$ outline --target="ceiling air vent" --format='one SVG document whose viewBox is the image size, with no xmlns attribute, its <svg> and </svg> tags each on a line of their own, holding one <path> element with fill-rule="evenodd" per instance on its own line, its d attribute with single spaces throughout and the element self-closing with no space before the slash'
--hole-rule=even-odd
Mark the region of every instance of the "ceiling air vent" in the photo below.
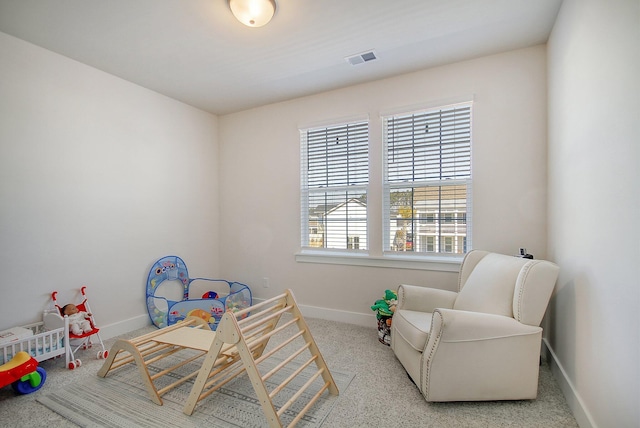
<svg viewBox="0 0 640 428">
<path fill-rule="evenodd" d="M 346 57 L 345 59 L 349 64 L 354 65 L 360 64 L 374 60 L 378 58 L 373 50 Z"/>
</svg>

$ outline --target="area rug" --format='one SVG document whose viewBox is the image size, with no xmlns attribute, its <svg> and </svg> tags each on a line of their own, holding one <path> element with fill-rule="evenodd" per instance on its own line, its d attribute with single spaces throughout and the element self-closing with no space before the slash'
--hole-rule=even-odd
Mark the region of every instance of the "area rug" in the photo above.
<svg viewBox="0 0 640 428">
<path fill-rule="evenodd" d="M 72 389 L 62 390 L 39 397 L 37 401 L 69 420 L 82 427 L 147 427 L 151 428 L 166 427 L 215 427 L 226 428 L 235 427 L 250 428 L 267 427 L 268 423 L 246 372 L 198 403 L 192 415 L 188 416 L 183 413 L 183 408 L 192 387 L 193 379 L 171 390 L 162 397 L 164 405 L 158 406 L 152 402 L 142 382 L 139 372 L 133 364 L 112 372 L 105 378 L 89 377 L 74 385 Z M 325 391 L 296 426 L 312 428 L 320 427 L 339 398 Z M 275 397 L 274 404 L 278 410 L 307 380 L 317 369 L 313 363 L 291 382 L 284 391 Z M 285 427 L 294 419 L 298 412 L 320 388 L 322 383 L 319 377 L 298 401 L 282 415 L 281 420 Z M 266 382 L 269 390 L 278 385 L 299 367 L 295 360 L 279 371 Z M 355 375 L 329 369 L 341 393 L 345 391 Z M 160 378 L 156 384 L 158 388 L 173 382 L 177 378 L 194 370 L 193 366 L 186 365 L 182 370 Z M 259 366 L 263 374 L 279 362 L 270 357 Z M 152 374 L 173 363 L 170 357 L 165 359 L 162 365 L 149 365 Z"/>
</svg>

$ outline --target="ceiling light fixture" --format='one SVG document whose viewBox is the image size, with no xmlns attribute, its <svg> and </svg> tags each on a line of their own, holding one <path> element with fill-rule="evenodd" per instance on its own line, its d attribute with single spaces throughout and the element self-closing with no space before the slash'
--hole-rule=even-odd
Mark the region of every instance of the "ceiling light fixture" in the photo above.
<svg viewBox="0 0 640 428">
<path fill-rule="evenodd" d="M 228 0 L 229 6 L 234 16 L 243 24 L 250 27 L 260 27 L 268 23 L 272 18 L 276 10 L 276 5 L 275 0 Z"/>
</svg>

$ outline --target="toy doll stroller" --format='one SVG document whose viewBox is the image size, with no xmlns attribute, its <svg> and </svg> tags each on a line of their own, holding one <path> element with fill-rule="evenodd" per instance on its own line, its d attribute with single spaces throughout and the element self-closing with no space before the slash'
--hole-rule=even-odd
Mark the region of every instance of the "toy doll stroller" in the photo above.
<svg viewBox="0 0 640 428">
<path fill-rule="evenodd" d="M 66 366 L 71 370 L 82 365 L 81 360 L 75 357 L 75 353 L 81 348 L 85 350 L 93 346 L 92 337 L 96 336 L 101 348 L 97 353 L 97 359 L 107 359 L 108 353 L 99 334 L 99 330 L 96 326 L 93 314 L 88 319 L 91 327 L 90 331 L 83 332 L 80 334 L 75 334 L 70 330 L 69 321 L 69 317 L 63 314 L 62 307 L 58 305 L 56 298 L 58 292 L 54 291 L 52 294 L 52 298 L 54 305 L 58 313 L 48 315 L 47 324 L 55 324 L 61 323 L 64 327 L 65 334 L 66 360 Z M 87 313 L 92 314 L 86 295 L 86 286 L 82 286 L 81 291 L 83 298 L 82 302 L 75 305 L 79 310 Z M 55 327 L 50 325 L 47 328 Z M 58 328 L 60 325 L 54 326 Z"/>
</svg>

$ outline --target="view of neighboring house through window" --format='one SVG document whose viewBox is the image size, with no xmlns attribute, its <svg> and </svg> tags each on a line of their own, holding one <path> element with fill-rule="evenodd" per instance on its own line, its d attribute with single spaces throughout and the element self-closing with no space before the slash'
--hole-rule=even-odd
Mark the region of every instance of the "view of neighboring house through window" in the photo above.
<svg viewBox="0 0 640 428">
<path fill-rule="evenodd" d="M 471 102 L 422 111 L 383 117 L 385 158 L 384 205 L 384 250 L 394 252 L 435 253 L 447 253 L 462 254 L 470 250 L 471 224 Z"/>
<path fill-rule="evenodd" d="M 367 250 L 367 190 L 369 177 L 368 152 L 368 121 L 358 121 L 350 123 L 318 128 L 301 130 L 301 189 L 302 247 L 350 250 Z"/>
</svg>

